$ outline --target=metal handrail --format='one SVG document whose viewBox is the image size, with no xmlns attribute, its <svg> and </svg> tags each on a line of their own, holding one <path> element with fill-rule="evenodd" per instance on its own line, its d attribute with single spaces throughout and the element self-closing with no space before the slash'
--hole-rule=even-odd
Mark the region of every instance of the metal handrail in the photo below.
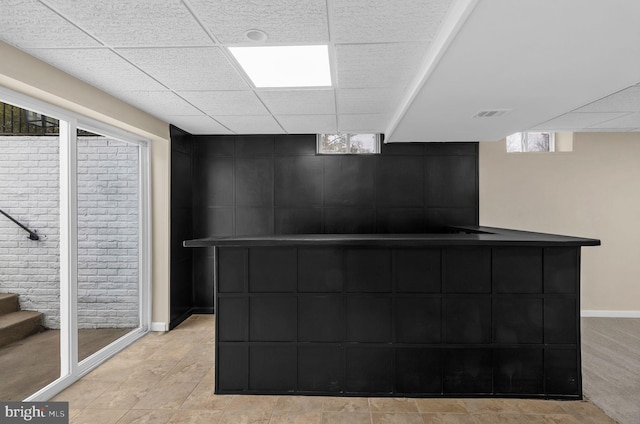
<svg viewBox="0 0 640 424">
<path fill-rule="evenodd" d="M 20 227 L 29 233 L 29 239 L 34 240 L 40 240 L 40 236 L 34 231 L 32 231 L 18 221 L 8 214 L 2 210 L 0 208 L 0 213 L 2 214 L 12 221 Z"/>
</svg>

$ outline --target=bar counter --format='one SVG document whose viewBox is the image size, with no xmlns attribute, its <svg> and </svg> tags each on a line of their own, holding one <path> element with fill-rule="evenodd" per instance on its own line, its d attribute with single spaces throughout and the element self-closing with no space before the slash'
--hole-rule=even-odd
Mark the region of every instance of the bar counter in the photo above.
<svg viewBox="0 0 640 424">
<path fill-rule="evenodd" d="M 467 396 L 581 399 L 579 293 L 580 247 L 600 245 L 599 240 L 485 227 L 449 227 L 445 234 L 348 234 L 286 235 L 259 237 L 222 237 L 184 241 L 184 247 L 215 247 L 214 273 L 216 324 L 215 393 L 282 394 L 357 396 L 462 397 Z"/>
</svg>

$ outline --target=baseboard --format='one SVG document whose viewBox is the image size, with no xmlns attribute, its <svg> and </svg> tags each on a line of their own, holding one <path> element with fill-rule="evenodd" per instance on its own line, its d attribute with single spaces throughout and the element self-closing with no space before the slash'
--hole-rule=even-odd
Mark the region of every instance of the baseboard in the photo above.
<svg viewBox="0 0 640 424">
<path fill-rule="evenodd" d="M 164 322 L 152 322 L 150 327 L 150 331 L 159 332 L 164 332 L 168 331 L 168 324 Z"/>
<path fill-rule="evenodd" d="M 191 310 L 191 314 L 214 314 L 214 308 L 212 307 L 193 307 Z"/>
<path fill-rule="evenodd" d="M 172 330 L 179 325 L 193 314 L 214 314 L 214 307 L 192 307 L 188 309 L 188 310 L 178 317 L 174 319 L 169 323 L 168 330 Z"/>
<path fill-rule="evenodd" d="M 640 311 L 622 311 L 600 310 L 581 310 L 580 317 L 598 317 L 621 318 L 640 318 Z"/>
<path fill-rule="evenodd" d="M 169 332 L 179 325 L 184 321 L 191 316 L 193 307 L 192 309 L 192 307 L 186 311 L 182 314 L 176 318 L 172 319 L 169 323 L 168 328 Z"/>
</svg>

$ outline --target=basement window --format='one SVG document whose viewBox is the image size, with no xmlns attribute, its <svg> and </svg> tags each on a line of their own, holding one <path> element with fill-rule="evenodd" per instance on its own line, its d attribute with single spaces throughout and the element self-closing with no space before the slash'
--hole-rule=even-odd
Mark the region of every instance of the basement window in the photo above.
<svg viewBox="0 0 640 424">
<path fill-rule="evenodd" d="M 555 133 L 551 132 L 519 132 L 511 135 L 507 136 L 506 140 L 507 152 L 511 153 L 516 152 L 555 152 Z"/>
<path fill-rule="evenodd" d="M 380 134 L 375 134 L 337 133 L 339 134 L 317 134 L 317 154 L 375 154 L 380 153 Z"/>
</svg>

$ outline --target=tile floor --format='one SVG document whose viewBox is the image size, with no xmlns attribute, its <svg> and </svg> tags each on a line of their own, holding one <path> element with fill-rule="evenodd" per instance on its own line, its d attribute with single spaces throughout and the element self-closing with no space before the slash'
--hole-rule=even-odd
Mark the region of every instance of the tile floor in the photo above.
<svg viewBox="0 0 640 424">
<path fill-rule="evenodd" d="M 213 395 L 214 315 L 194 315 L 169 333 L 151 333 L 114 357 L 52 399 L 70 402 L 70 422 L 79 424 L 126 423 L 289 424 L 448 424 L 499 424 L 503 423 L 562 424 L 599 424 L 616 423 L 589 401 L 562 401 L 479 399 L 342 398 L 338 397 L 269 396 Z"/>
</svg>

